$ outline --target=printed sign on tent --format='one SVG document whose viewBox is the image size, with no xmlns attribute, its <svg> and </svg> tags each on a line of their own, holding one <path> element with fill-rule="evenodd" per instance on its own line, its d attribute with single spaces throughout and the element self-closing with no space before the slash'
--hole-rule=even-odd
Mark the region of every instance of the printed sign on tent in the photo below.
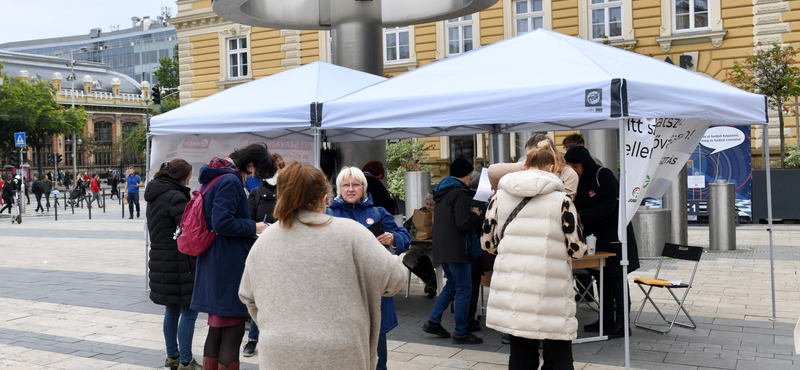
<svg viewBox="0 0 800 370">
<path fill-rule="evenodd" d="M 689 157 L 691 151 L 700 141 L 710 124 L 710 121 L 659 118 L 660 119 L 630 119 L 626 121 L 625 144 L 625 157 L 628 169 L 625 174 L 626 194 L 621 198 L 625 201 L 627 219 L 625 225 L 618 225 L 620 233 L 632 218 L 644 198 L 649 197 L 661 197 L 676 178 L 678 173 L 683 167 Z"/>
</svg>

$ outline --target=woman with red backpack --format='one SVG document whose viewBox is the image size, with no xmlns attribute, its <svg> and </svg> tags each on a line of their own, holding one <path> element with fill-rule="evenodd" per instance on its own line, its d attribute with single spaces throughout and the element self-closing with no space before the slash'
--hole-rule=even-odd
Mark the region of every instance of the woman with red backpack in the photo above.
<svg viewBox="0 0 800 370">
<path fill-rule="evenodd" d="M 265 143 L 255 143 L 234 151 L 228 158 L 213 158 L 208 165 L 203 165 L 199 173 L 200 191 L 203 195 L 203 210 L 208 228 L 216 234 L 210 247 L 198 256 L 191 309 L 208 313 L 209 332 L 205 342 L 203 368 L 209 369 L 239 370 L 239 350 L 244 333 L 244 324 L 250 315 L 238 295 L 239 287 L 248 253 L 256 238 L 268 226 L 263 222 L 251 220 L 246 190 L 243 185 L 248 177 L 271 178 L 275 171 L 275 164 Z M 206 190 L 205 183 L 212 185 Z"/>
</svg>

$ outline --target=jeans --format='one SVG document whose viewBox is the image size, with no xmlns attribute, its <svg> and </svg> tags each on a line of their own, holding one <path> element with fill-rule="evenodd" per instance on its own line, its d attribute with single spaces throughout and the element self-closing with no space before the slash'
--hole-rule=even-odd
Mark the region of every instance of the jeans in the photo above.
<svg viewBox="0 0 800 370">
<path fill-rule="evenodd" d="M 469 263 L 442 263 L 442 268 L 445 274 L 447 281 L 438 298 L 428 321 L 435 324 L 441 322 L 442 314 L 451 302 L 455 301 L 454 309 L 455 335 L 465 335 L 468 330 L 468 324 L 467 320 L 471 296 L 471 268 Z"/>
<path fill-rule="evenodd" d="M 192 342 L 196 319 L 198 315 L 197 311 L 192 310 L 187 306 L 167 306 L 164 318 L 163 329 L 166 345 L 168 358 L 180 357 L 180 363 L 188 363 L 193 359 L 192 350 Z"/>
<path fill-rule="evenodd" d="M 103 206 L 101 203 L 101 197 L 99 192 L 92 192 L 92 196 L 90 201 L 89 202 L 89 206 L 90 206 L 92 205 L 90 204 L 96 200 L 98 205 L 98 207 L 102 208 Z M 137 208 L 137 213 L 138 211 L 138 206 Z"/>
<path fill-rule="evenodd" d="M 540 340 L 517 337 L 510 334 L 510 345 L 509 370 L 534 370 L 539 368 L 539 346 Z M 545 361 L 541 370 L 573 370 L 572 342 L 568 340 L 544 340 L 544 355 Z"/>
<path fill-rule="evenodd" d="M 37 206 L 35 210 L 36 211 L 37 211 L 41 209 L 44 213 L 44 208 L 42 207 L 41 200 L 42 194 L 40 193 L 34 193 L 37 202 Z"/>
<path fill-rule="evenodd" d="M 260 331 L 255 322 L 251 319 L 250 323 L 250 327 L 248 335 L 248 339 L 252 341 L 258 341 Z"/>
<path fill-rule="evenodd" d="M 140 211 L 139 198 L 139 194 L 138 192 L 132 193 L 134 192 L 128 192 L 128 198 L 129 212 L 131 217 L 133 217 L 134 203 L 135 205 L 136 211 L 137 215 L 138 215 Z"/>
<path fill-rule="evenodd" d="M 46 207 L 49 208 L 50 206 L 49 198 L 51 193 L 51 191 L 50 190 L 46 190 L 44 193 L 46 201 Z"/>
<path fill-rule="evenodd" d="M 376 370 L 387 370 L 387 358 L 388 354 L 387 347 L 387 340 L 386 335 L 387 334 L 383 333 L 379 335 L 379 339 L 377 348 L 378 362 Z"/>
</svg>

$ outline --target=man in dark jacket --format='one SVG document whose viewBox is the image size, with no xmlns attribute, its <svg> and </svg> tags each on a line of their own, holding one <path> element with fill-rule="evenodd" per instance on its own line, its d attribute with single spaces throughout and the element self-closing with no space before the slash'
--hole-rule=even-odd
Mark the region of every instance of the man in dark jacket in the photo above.
<svg viewBox="0 0 800 370">
<path fill-rule="evenodd" d="M 579 182 L 574 202 L 578 212 L 579 220 L 584 226 L 584 235 L 594 235 L 597 239 L 596 250 L 614 253 L 617 256 L 608 258 L 604 273 L 605 290 L 602 299 L 604 314 L 604 330 L 610 338 L 624 337 L 624 309 L 629 309 L 631 302 L 624 302 L 623 288 L 627 281 L 620 264 L 622 251 L 618 235 L 619 182 L 610 170 L 596 164 L 588 150 L 582 146 L 573 146 L 565 155 L 566 162 L 579 174 Z M 628 274 L 639 268 L 638 252 L 632 226 L 628 224 L 627 231 Z M 585 331 L 599 331 L 599 321 L 583 326 Z M 590 270 L 595 279 L 599 279 L 599 272 Z"/>
<path fill-rule="evenodd" d="M 37 206 L 35 212 L 41 211 L 44 212 L 44 209 L 41 203 L 41 198 L 44 192 L 44 188 L 42 183 L 39 179 L 38 176 L 34 176 L 34 181 L 32 185 L 32 190 L 35 196 L 37 202 Z"/>
<path fill-rule="evenodd" d="M 423 331 L 444 338 L 450 337 L 450 333 L 440 325 L 442 314 L 451 302 L 455 301 L 454 316 L 456 327 L 452 340 L 454 344 L 478 344 L 484 341 L 468 331 L 468 316 L 471 293 L 471 270 L 470 259 L 467 249 L 467 240 L 471 230 L 481 224 L 480 210 L 472 206 L 471 197 L 466 184 L 470 179 L 474 167 L 463 158 L 457 158 L 450 166 L 450 176 L 442 180 L 437 187 L 434 196 L 436 207 L 434 211 L 433 250 L 433 262 L 441 265 L 448 280 L 438 298 L 429 320 L 423 326 Z"/>
</svg>

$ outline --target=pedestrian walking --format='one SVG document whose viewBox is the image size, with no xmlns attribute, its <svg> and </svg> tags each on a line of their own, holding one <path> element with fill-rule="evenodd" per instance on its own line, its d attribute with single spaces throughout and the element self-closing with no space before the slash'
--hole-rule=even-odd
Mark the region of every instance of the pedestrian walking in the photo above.
<svg viewBox="0 0 800 370">
<path fill-rule="evenodd" d="M 99 208 L 103 208 L 103 204 L 101 204 L 100 188 L 99 183 L 99 176 L 96 172 L 90 180 L 90 188 L 92 196 L 89 202 L 88 201 L 89 206 L 96 200 Z M 138 214 L 138 208 L 137 211 Z"/>
<path fill-rule="evenodd" d="M 50 206 L 50 202 L 49 200 L 53 187 L 52 174 L 47 174 L 42 180 L 43 187 L 44 191 L 44 195 L 46 200 L 46 206 L 49 210 Z"/>
<path fill-rule="evenodd" d="M 275 175 L 268 179 L 264 179 L 257 188 L 250 191 L 248 198 L 251 219 L 257 222 L 259 221 L 264 222 L 268 225 L 278 221 L 274 216 L 274 210 L 277 203 L 277 192 L 276 187 L 277 177 L 281 171 L 285 168 L 285 163 L 282 157 L 276 153 L 271 154 L 275 164 Z M 251 319 L 250 326 L 248 332 L 248 341 L 243 348 L 242 353 L 244 357 L 250 357 L 254 356 L 257 349 L 257 345 L 260 332 L 256 323 Z"/>
<path fill-rule="evenodd" d="M 244 331 L 244 322 L 250 317 L 247 308 L 238 297 L 239 286 L 248 253 L 255 239 L 266 227 L 266 223 L 252 220 L 244 184 L 245 177 L 256 176 L 267 178 L 272 177 L 275 171 L 274 162 L 265 143 L 259 142 L 236 150 L 227 158 L 213 158 L 209 164 L 201 167 L 198 179 L 205 194 L 203 198 L 204 210 L 207 226 L 217 234 L 209 249 L 198 256 L 192 302 L 190 307 L 194 310 L 208 313 L 209 329 L 205 344 L 203 366 L 207 369 L 239 369 L 239 353 Z M 216 179 L 210 189 L 204 187 Z"/>
<path fill-rule="evenodd" d="M 0 176 L 0 192 L 2 192 L 2 188 L 4 187 L 5 183 L 5 176 Z M 0 198 L 0 206 L 3 206 L 4 204 L 4 202 L 1 195 Z"/>
<path fill-rule="evenodd" d="M 203 367 L 194 359 L 192 352 L 192 341 L 198 312 L 190 308 L 193 289 L 196 258 L 179 252 L 173 234 L 180 223 L 186 206 L 190 198 L 189 182 L 192 172 L 192 166 L 183 159 L 174 159 L 169 162 L 165 162 L 145 189 L 144 198 L 148 205 L 146 212 L 151 243 L 149 255 L 150 298 L 154 303 L 165 306 L 163 329 L 167 353 L 167 358 L 164 366 L 181 370 L 199 370 Z"/>
<path fill-rule="evenodd" d="M 132 166 L 128 168 L 128 174 L 126 178 L 126 182 L 127 196 L 130 216 L 129 219 L 133 219 L 134 206 L 136 210 L 136 217 L 139 218 L 140 214 L 139 193 L 139 189 L 142 185 L 142 181 L 138 174 L 135 174 Z"/>
<path fill-rule="evenodd" d="M 375 235 L 378 241 L 383 245 L 392 247 L 394 254 L 399 255 L 408 250 L 411 238 L 407 230 L 397 225 L 393 216 L 382 207 L 374 206 L 372 196 L 368 188 L 368 179 L 362 171 L 355 167 L 344 167 L 337 177 L 336 182 L 338 194 L 331 203 L 329 213 L 336 217 L 352 219 L 358 222 L 364 227 L 369 228 L 380 225 L 383 232 L 379 235 Z M 377 350 L 378 358 L 377 370 L 385 370 L 387 361 L 387 349 L 386 334 L 393 329 L 398 326 L 397 316 L 393 297 L 381 297 L 381 324 Z"/>
<path fill-rule="evenodd" d="M 447 307 L 454 301 L 454 310 L 455 332 L 451 339 L 454 344 L 482 344 L 482 339 L 469 332 L 468 315 L 471 296 L 471 260 L 468 250 L 468 240 L 470 240 L 475 227 L 481 224 L 480 210 L 472 206 L 466 182 L 470 180 L 474 167 L 465 159 L 458 157 L 450 165 L 450 176 L 443 179 L 436 187 L 434 198 L 436 205 L 434 213 L 433 244 L 434 263 L 441 264 L 447 279 L 446 283 L 439 295 L 430 317 L 423 325 L 423 331 L 444 338 L 451 338 L 450 334 L 441 324 L 442 315 Z"/>
<path fill-rule="evenodd" d="M 31 190 L 31 186 L 29 181 L 25 178 L 24 177 L 20 177 L 19 181 L 24 184 L 24 193 L 27 203 L 27 205 L 30 205 L 30 201 L 29 194 Z M 19 184 L 17 188 L 19 189 Z"/>
<path fill-rule="evenodd" d="M 63 184 L 66 188 L 66 190 L 69 190 L 70 189 L 70 185 L 72 185 L 71 176 L 69 171 L 68 171 L 64 174 L 63 179 Z"/>
<path fill-rule="evenodd" d="M 14 194 L 16 190 L 15 184 L 13 180 L 9 179 L 9 180 L 5 182 L 0 193 L 4 202 L 4 206 L 0 210 L 0 214 L 6 209 L 8 209 L 10 215 L 11 214 L 14 201 Z"/>
<path fill-rule="evenodd" d="M 377 348 L 381 322 L 381 296 L 393 296 L 405 285 L 407 273 L 399 258 L 390 254 L 371 232 L 357 222 L 324 214 L 330 186 L 322 171 L 312 166 L 293 162 L 283 170 L 277 180 L 278 203 L 274 212 L 280 224 L 269 226 L 257 241 L 247 260 L 238 295 L 246 304 L 251 315 L 261 328 L 269 328 L 269 335 L 259 340 L 259 364 L 261 370 L 328 369 L 373 370 L 377 364 Z M 310 274 L 297 275 L 301 271 L 314 271 Z"/>
<path fill-rule="evenodd" d="M 119 178 L 118 174 L 114 174 L 110 181 L 111 193 L 110 199 L 114 200 L 112 198 L 116 195 L 119 200 L 120 197 L 118 189 L 119 182 Z"/>
<path fill-rule="evenodd" d="M 558 156 L 549 143 L 542 141 L 529 152 L 523 171 L 507 174 L 499 181 L 496 195 L 490 202 L 484 226 L 485 233 L 482 242 L 488 252 L 498 255 L 494 264 L 487 311 L 486 326 L 510 335 L 509 370 L 539 369 L 539 342 L 544 340 L 544 369 L 573 370 L 572 342 L 577 336 L 576 306 L 573 296 L 572 258 L 581 258 L 587 247 L 578 222 L 576 209 L 566 192 L 563 181 L 553 173 L 556 168 Z"/>
<path fill-rule="evenodd" d="M 620 264 L 622 251 L 618 235 L 619 183 L 616 177 L 609 169 L 596 164 L 589 151 L 584 146 L 574 146 L 564 155 L 567 162 L 579 176 L 580 180 L 574 202 L 578 212 L 578 217 L 584 228 L 586 235 L 594 235 L 597 239 L 596 250 L 615 253 L 615 257 L 609 257 L 603 270 L 605 287 L 601 299 L 604 317 L 604 333 L 611 338 L 620 338 L 625 336 L 624 311 L 630 309 L 630 301 L 624 302 L 624 284 L 627 284 L 627 276 L 623 276 L 623 270 Z M 632 225 L 628 223 L 627 228 L 628 251 L 628 274 L 639 268 L 638 250 Z M 584 330 L 591 332 L 599 331 L 599 319 L 593 323 L 584 326 Z M 589 270 L 596 280 L 600 279 L 599 270 Z"/>
<path fill-rule="evenodd" d="M 44 190 L 42 182 L 39 180 L 38 176 L 34 175 L 34 181 L 32 185 L 32 192 L 34 193 L 37 204 L 37 206 L 35 209 L 35 213 L 40 211 L 44 212 L 44 208 L 42 207 L 41 200 Z"/>
</svg>

